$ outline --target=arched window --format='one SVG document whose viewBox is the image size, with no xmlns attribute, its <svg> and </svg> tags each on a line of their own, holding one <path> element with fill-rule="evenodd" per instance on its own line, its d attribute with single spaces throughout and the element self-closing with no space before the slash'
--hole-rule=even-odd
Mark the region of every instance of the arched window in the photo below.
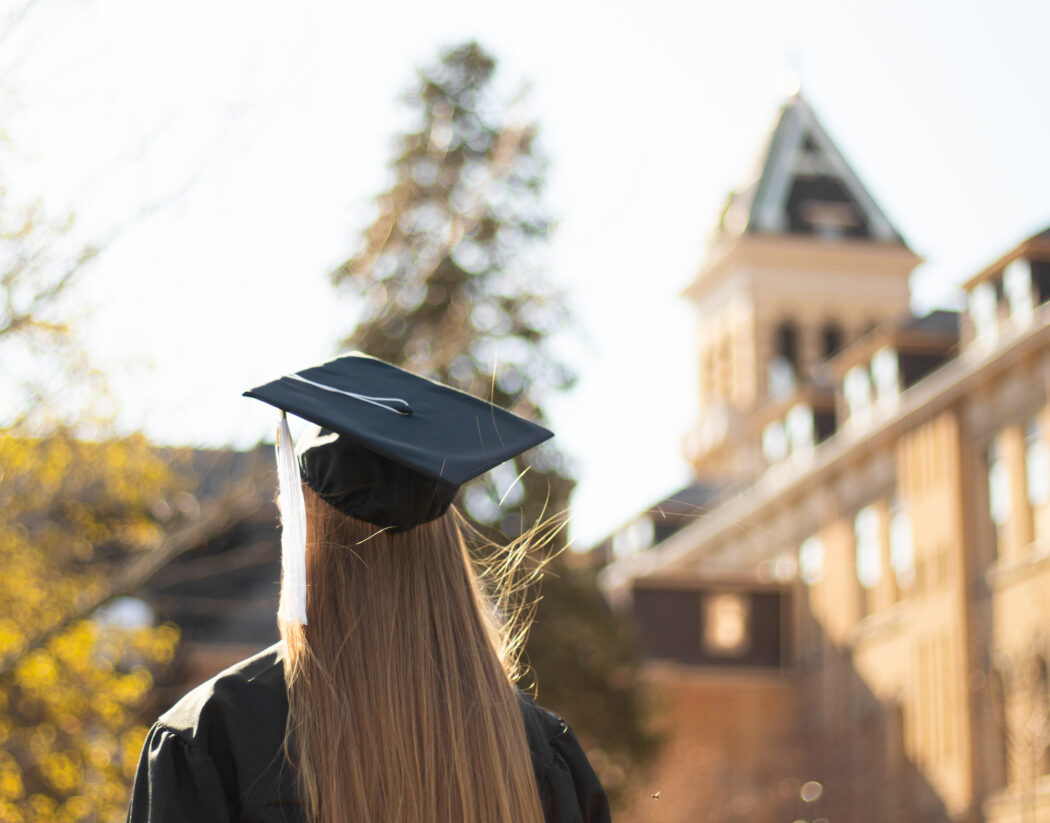
<svg viewBox="0 0 1050 823">
<path fill-rule="evenodd" d="M 703 602 L 702 632 L 703 638 L 703 647 L 706 653 L 721 657 L 739 657 L 747 653 L 751 647 L 751 600 L 740 593 L 718 593 L 705 596 Z"/>
<path fill-rule="evenodd" d="M 872 506 L 868 506 L 857 512 L 854 523 L 855 539 L 855 563 L 857 579 L 861 587 L 861 602 L 863 614 L 871 614 L 874 606 L 874 590 L 882 575 L 881 547 L 879 538 L 880 526 L 880 518 L 878 510 Z"/>
<path fill-rule="evenodd" d="M 797 384 L 799 372 L 799 329 L 793 320 L 784 320 L 775 329 L 773 342 L 774 354 L 769 364 L 767 377 L 769 394 L 774 399 L 784 399 L 793 392 Z"/>
<path fill-rule="evenodd" d="M 801 579 L 808 585 L 813 585 L 823 580 L 824 570 L 824 547 L 821 539 L 817 534 L 804 539 L 799 548 L 799 566 Z"/>
<path fill-rule="evenodd" d="M 1025 465 L 1026 491 L 1032 519 L 1032 536 L 1037 540 L 1046 537 L 1047 526 L 1050 521 L 1045 512 L 1045 507 L 1050 501 L 1050 449 L 1040 416 L 1032 417 L 1027 423 L 1025 431 Z"/>
<path fill-rule="evenodd" d="M 842 328 L 836 321 L 829 321 L 823 327 L 821 332 L 822 354 L 824 360 L 828 359 L 834 356 L 843 349 L 844 341 L 844 333 Z"/>
<path fill-rule="evenodd" d="M 890 561 L 894 571 L 898 595 L 903 597 L 911 590 L 915 582 L 915 565 L 912 524 L 907 505 L 903 498 L 896 495 L 891 503 L 889 536 Z"/>
<path fill-rule="evenodd" d="M 1009 521 L 1012 507 L 1010 492 L 1009 473 L 998 436 L 989 443 L 986 455 L 989 513 L 994 528 L 996 557 L 1002 548 L 999 544 L 999 532 Z"/>
<path fill-rule="evenodd" d="M 799 332 L 796 322 L 790 320 L 784 320 L 777 326 L 775 341 L 777 355 L 788 361 L 797 371 L 798 367 L 798 354 Z"/>
</svg>

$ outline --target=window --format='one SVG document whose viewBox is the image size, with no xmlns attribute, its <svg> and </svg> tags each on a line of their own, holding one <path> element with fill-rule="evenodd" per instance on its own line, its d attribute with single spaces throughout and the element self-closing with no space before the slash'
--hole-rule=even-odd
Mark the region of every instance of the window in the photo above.
<svg viewBox="0 0 1050 823">
<path fill-rule="evenodd" d="M 770 361 L 767 373 L 767 387 L 770 397 L 775 400 L 784 400 L 794 392 L 796 385 L 796 379 L 794 367 L 784 358 L 778 355 Z"/>
<path fill-rule="evenodd" d="M 881 563 L 879 533 L 879 515 L 874 507 L 868 506 L 858 512 L 855 519 L 855 535 L 856 569 L 858 581 L 864 589 L 873 589 L 879 582 L 881 575 Z"/>
<path fill-rule="evenodd" d="M 1026 484 L 1028 501 L 1034 507 L 1042 506 L 1050 500 L 1050 449 L 1039 418 L 1035 416 L 1028 421 L 1025 433 L 1026 465 Z"/>
<path fill-rule="evenodd" d="M 844 341 L 844 334 L 841 326 L 834 322 L 829 322 L 822 328 L 822 342 L 823 358 L 828 359 L 836 355 L 842 350 Z"/>
<path fill-rule="evenodd" d="M 716 359 L 714 346 L 710 346 L 703 351 L 701 358 L 702 365 L 700 379 L 701 386 L 705 397 L 709 398 L 717 396 L 716 391 Z"/>
<path fill-rule="evenodd" d="M 1030 507 L 1032 526 L 1032 536 L 1034 540 L 1041 540 L 1050 534 L 1050 509 L 1047 505 L 1050 500 L 1050 447 L 1047 442 L 1046 431 L 1037 415 L 1029 420 L 1025 430 L 1025 468 L 1027 499 Z"/>
<path fill-rule="evenodd" d="M 799 568 L 802 581 L 808 585 L 814 585 L 822 580 L 824 572 L 824 548 L 821 538 L 816 534 L 805 539 L 801 544 L 799 550 Z"/>
<path fill-rule="evenodd" d="M 768 366 L 767 380 L 769 394 L 774 399 L 784 399 L 792 394 L 797 383 L 799 367 L 798 356 L 798 329 L 794 321 L 786 320 L 780 323 L 775 332 L 773 344 L 775 353 Z"/>
<path fill-rule="evenodd" d="M 999 444 L 996 439 L 989 445 L 987 458 L 988 468 L 989 512 L 992 520 L 996 527 L 1002 527 L 1008 522 L 1010 513 L 1010 497 L 1009 472 Z"/>
<path fill-rule="evenodd" d="M 749 599 L 742 595 L 731 593 L 706 595 L 703 602 L 703 647 L 707 653 L 720 656 L 742 656 L 750 650 L 751 642 L 750 635 L 751 605 Z"/>
<path fill-rule="evenodd" d="M 776 331 L 775 345 L 777 354 L 784 359 L 797 371 L 798 367 L 798 339 L 799 335 L 797 325 L 791 320 L 782 321 Z"/>
<path fill-rule="evenodd" d="M 902 594 L 911 590 L 915 583 L 915 565 L 912 524 L 906 504 L 899 498 L 895 498 L 891 505 L 889 534 L 890 548 L 890 560 L 898 587 L 898 591 Z"/>
<path fill-rule="evenodd" d="M 719 395 L 724 398 L 732 397 L 733 391 L 734 367 L 732 339 L 725 337 L 719 342 L 717 359 L 718 367 L 718 373 Z"/>
</svg>

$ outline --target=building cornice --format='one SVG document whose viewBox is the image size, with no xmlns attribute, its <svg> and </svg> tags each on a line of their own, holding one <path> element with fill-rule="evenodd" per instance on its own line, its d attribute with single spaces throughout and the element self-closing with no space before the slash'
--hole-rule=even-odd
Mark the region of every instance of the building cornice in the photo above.
<svg viewBox="0 0 1050 823">
<path fill-rule="evenodd" d="M 878 327 L 848 346 L 841 352 L 826 362 L 827 373 L 836 384 L 840 382 L 847 371 L 853 366 L 870 360 L 877 350 L 884 347 L 892 347 L 904 350 L 910 353 L 943 354 L 958 345 L 958 332 L 902 328 L 886 324 Z"/>
<path fill-rule="evenodd" d="M 995 349 L 973 346 L 899 396 L 899 404 L 891 412 L 877 410 L 870 423 L 862 427 L 847 425 L 815 449 L 807 466 L 790 472 L 767 471 L 749 488 L 728 499 L 720 506 L 650 550 L 615 562 L 602 571 L 602 585 L 614 601 L 620 599 L 621 591 L 637 578 L 655 577 L 673 572 L 674 568 L 693 565 L 714 545 L 745 523 L 760 523 L 768 510 L 781 505 L 823 483 L 848 465 L 889 446 L 903 433 L 950 407 L 983 383 L 1050 345 L 1050 303 L 1037 309 L 1030 325 L 1022 328 L 1005 323 Z"/>
<path fill-rule="evenodd" d="M 1038 259 L 1050 259 L 1050 239 L 1042 235 L 1037 235 L 1026 240 L 996 260 L 964 283 L 962 289 L 968 292 L 977 285 L 998 275 L 1014 260 L 1034 256 Z"/>
<path fill-rule="evenodd" d="M 845 239 L 830 241 L 790 235 L 742 235 L 726 243 L 714 245 L 694 281 L 681 292 L 683 296 L 696 301 L 716 285 L 734 268 L 748 266 L 788 269 L 795 268 L 808 272 L 839 272 L 852 275 L 863 273 L 896 276 L 909 273 L 924 260 L 908 248 L 898 243 Z"/>
</svg>

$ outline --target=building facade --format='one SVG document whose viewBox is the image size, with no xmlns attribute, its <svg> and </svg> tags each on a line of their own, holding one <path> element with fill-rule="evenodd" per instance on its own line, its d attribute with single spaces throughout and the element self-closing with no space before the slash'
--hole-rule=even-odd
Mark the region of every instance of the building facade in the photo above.
<svg viewBox="0 0 1050 823">
<path fill-rule="evenodd" d="M 698 483 L 634 519 L 603 572 L 603 585 L 615 605 L 631 612 L 665 723 L 666 744 L 646 794 L 625 820 L 1050 821 L 1050 230 L 1026 240 L 965 283 L 966 311 L 911 316 L 908 277 L 919 261 L 857 178 L 804 99 L 795 95 L 782 109 L 753 181 L 730 197 L 712 240 L 707 261 L 685 295 L 697 305 L 700 416 L 685 444 Z M 665 511 L 704 488 L 704 504 L 667 522 Z"/>
</svg>

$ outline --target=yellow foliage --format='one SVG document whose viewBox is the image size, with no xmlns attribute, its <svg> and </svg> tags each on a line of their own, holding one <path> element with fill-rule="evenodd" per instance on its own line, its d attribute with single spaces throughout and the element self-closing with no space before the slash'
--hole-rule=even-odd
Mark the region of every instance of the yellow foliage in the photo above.
<svg viewBox="0 0 1050 823">
<path fill-rule="evenodd" d="M 90 816 L 91 809 L 87 799 L 81 796 L 75 796 L 66 801 L 64 809 L 64 819 L 72 821 L 84 820 Z"/>
<path fill-rule="evenodd" d="M 53 685 L 57 676 L 57 671 L 54 659 L 45 650 L 38 650 L 25 658 L 17 667 L 15 671 L 15 679 L 25 692 L 29 694 L 37 694 Z"/>
<path fill-rule="evenodd" d="M 26 638 L 20 628 L 14 621 L 8 619 L 4 619 L 0 621 L 0 657 L 5 657 L 10 654 L 16 654 L 20 652 L 24 646 Z"/>
<path fill-rule="evenodd" d="M 90 443 L 60 434 L 41 440 L 0 431 L 0 581 L 0 664 L 7 672 L 0 681 L 0 820 L 31 822 L 123 821 L 130 782 L 146 730 L 135 722 L 139 705 L 153 685 L 151 668 L 172 661 L 179 631 L 171 625 L 125 629 L 91 620 L 76 622 L 27 655 L 27 642 L 66 618 L 68 608 L 87 592 L 97 592 L 128 555 L 148 549 L 163 531 L 153 512 L 177 487 L 179 478 L 142 437 Z"/>
<path fill-rule="evenodd" d="M 20 773 L 15 770 L 5 770 L 0 772 L 0 796 L 6 801 L 18 800 L 22 796 L 24 789 L 22 782 Z"/>
<path fill-rule="evenodd" d="M 54 798 L 42 793 L 35 793 L 29 799 L 29 805 L 32 811 L 41 818 L 48 819 L 53 818 L 57 809 L 57 804 Z"/>
<path fill-rule="evenodd" d="M 8 823 L 23 823 L 26 819 L 22 813 L 20 808 L 11 803 L 0 801 L 0 819 Z"/>
</svg>

